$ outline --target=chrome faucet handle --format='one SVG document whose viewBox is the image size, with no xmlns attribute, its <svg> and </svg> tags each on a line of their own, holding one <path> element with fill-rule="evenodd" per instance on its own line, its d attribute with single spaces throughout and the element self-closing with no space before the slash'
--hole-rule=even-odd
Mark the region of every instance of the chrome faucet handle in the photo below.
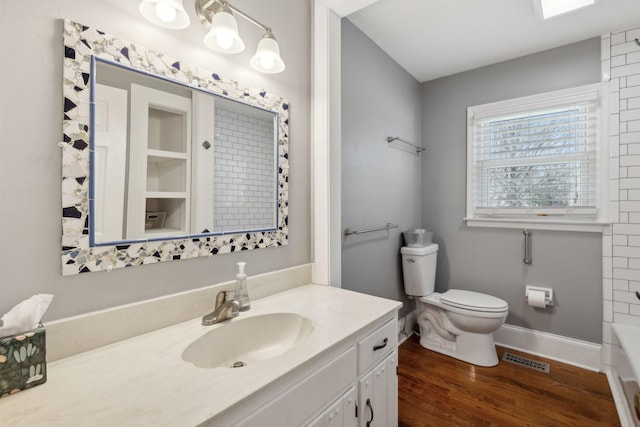
<svg viewBox="0 0 640 427">
<path fill-rule="evenodd" d="M 231 307 L 231 316 L 233 317 L 237 317 L 240 313 L 240 304 L 238 301 L 234 300 L 230 300 L 229 302 L 232 306 Z"/>
<path fill-rule="evenodd" d="M 240 312 L 240 304 L 237 300 L 229 299 L 223 303 L 219 310 L 219 314 L 222 320 L 237 317 Z"/>
</svg>

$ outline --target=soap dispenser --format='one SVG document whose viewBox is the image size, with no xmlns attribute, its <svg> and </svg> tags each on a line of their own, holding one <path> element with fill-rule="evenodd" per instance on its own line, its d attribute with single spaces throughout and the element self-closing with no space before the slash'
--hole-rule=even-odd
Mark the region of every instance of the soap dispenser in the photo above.
<svg viewBox="0 0 640 427">
<path fill-rule="evenodd" d="M 247 290 L 247 277 L 244 270 L 246 263 L 244 262 L 238 262 L 238 273 L 236 277 L 235 300 L 239 303 L 240 307 L 240 311 L 246 311 L 250 309 L 250 301 Z"/>
</svg>

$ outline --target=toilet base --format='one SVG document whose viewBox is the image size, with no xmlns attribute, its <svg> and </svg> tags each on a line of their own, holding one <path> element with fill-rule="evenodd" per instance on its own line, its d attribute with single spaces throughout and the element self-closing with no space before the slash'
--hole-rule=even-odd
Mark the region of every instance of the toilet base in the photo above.
<svg viewBox="0 0 640 427">
<path fill-rule="evenodd" d="M 434 293 L 417 301 L 418 317 L 418 323 L 421 335 L 420 343 L 423 347 L 472 364 L 485 367 L 496 366 L 499 362 L 494 342 L 493 332 L 503 324 L 508 312 L 478 312 L 445 306 L 440 300 L 440 294 Z"/>
<path fill-rule="evenodd" d="M 425 348 L 478 366 L 489 367 L 496 366 L 499 362 L 492 333 L 488 334 L 464 333 L 457 335 L 455 341 L 444 340 L 436 334 L 424 334 L 421 327 L 421 334 L 420 345 Z"/>
</svg>

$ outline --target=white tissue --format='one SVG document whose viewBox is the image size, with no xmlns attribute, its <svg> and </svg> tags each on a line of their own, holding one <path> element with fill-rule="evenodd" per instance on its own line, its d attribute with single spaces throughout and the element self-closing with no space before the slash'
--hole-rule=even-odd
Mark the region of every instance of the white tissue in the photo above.
<svg viewBox="0 0 640 427">
<path fill-rule="evenodd" d="M 48 308 L 53 298 L 53 295 L 47 294 L 37 294 L 28 299 L 21 302 L 14 307 L 1 318 L 2 322 L 0 328 L 0 337 L 10 336 L 36 328 L 39 324 L 42 317 Z"/>
</svg>

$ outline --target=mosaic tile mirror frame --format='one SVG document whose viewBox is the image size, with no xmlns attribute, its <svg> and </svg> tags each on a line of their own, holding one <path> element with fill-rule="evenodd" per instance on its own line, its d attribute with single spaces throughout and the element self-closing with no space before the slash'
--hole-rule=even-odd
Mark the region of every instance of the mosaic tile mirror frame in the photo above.
<svg viewBox="0 0 640 427">
<path fill-rule="evenodd" d="M 187 64 L 136 44 L 121 40 L 97 30 L 65 19 L 64 24 L 64 50 L 63 83 L 64 106 L 62 155 L 62 275 L 70 275 L 87 272 L 105 271 L 131 266 L 184 259 L 285 245 L 288 243 L 288 132 L 289 104 L 287 100 L 260 90 L 241 86 L 236 82 L 195 66 Z M 277 210 L 276 228 L 265 231 L 237 232 L 233 234 L 199 234 L 161 240 L 144 240 L 92 246 L 90 236 L 92 202 L 90 198 L 92 159 L 91 133 L 92 129 L 91 86 L 95 80 L 91 74 L 93 57 L 130 68 L 193 88 L 235 100 L 277 113 Z"/>
</svg>

